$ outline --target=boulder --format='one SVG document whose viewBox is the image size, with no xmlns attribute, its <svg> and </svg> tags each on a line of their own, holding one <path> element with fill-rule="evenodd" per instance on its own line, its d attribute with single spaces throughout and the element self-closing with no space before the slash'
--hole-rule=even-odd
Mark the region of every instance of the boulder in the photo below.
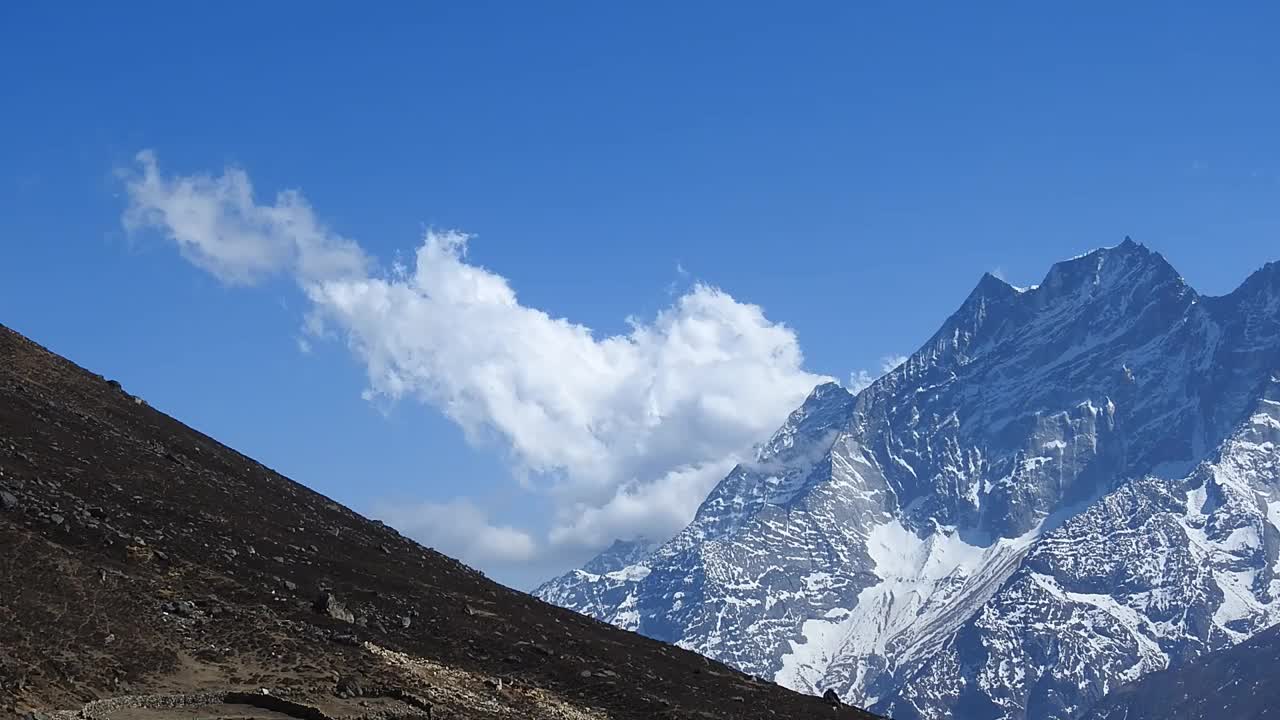
<svg viewBox="0 0 1280 720">
<path fill-rule="evenodd" d="M 335 690 L 335 695 L 340 698 L 357 698 L 363 696 L 363 689 L 359 678 L 352 676 L 341 676 L 337 682 Z"/>
<path fill-rule="evenodd" d="M 323 592 L 316 600 L 313 605 L 316 612 L 326 615 L 336 620 L 349 623 L 353 623 L 356 620 L 354 614 L 330 592 Z"/>
</svg>

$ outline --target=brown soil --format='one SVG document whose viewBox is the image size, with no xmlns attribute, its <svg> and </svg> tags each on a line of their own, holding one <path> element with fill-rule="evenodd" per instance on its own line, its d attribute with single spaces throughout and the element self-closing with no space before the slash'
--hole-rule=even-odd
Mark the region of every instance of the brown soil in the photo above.
<svg viewBox="0 0 1280 720">
<path fill-rule="evenodd" d="M 240 691 L 290 698 L 330 717 L 415 717 L 450 718 L 705 718 L 866 718 L 870 715 L 780 688 L 678 648 L 607 626 L 498 585 L 456 561 L 417 544 L 378 522 L 368 520 L 164 415 L 120 388 L 0 326 L 0 716 L 79 709 L 92 701 L 121 696 Z M 282 712 L 218 702 L 171 708 L 122 707 L 105 716 L 118 720 L 227 717 L 278 719 Z"/>
</svg>

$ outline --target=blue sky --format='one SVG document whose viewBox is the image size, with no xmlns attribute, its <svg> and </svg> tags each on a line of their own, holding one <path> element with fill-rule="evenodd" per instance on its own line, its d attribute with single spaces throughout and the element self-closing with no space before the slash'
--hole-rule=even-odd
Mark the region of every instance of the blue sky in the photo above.
<svg viewBox="0 0 1280 720">
<path fill-rule="evenodd" d="M 0 8 L 0 321 L 136 391 L 154 405 L 291 476 L 522 587 L 583 559 L 608 534 L 670 529 L 747 438 L 763 439 L 812 380 L 878 370 L 885 357 L 914 351 L 988 270 L 1020 285 L 1037 282 L 1053 261 L 1131 236 L 1162 252 L 1201 292 L 1224 293 L 1280 251 L 1280 52 L 1273 41 L 1280 14 L 1273 4 L 986 4 L 901 3 L 713 4 L 474 3 L 375 9 L 285 2 L 206 5 L 64 3 Z M 325 248 L 355 247 L 360 271 L 318 278 L 305 272 L 295 225 L 262 225 L 282 214 L 276 194 L 293 188 L 306 200 L 287 215 L 315 219 Z M 183 179 L 203 178 L 192 191 L 230 221 L 192 227 L 174 220 Z M 270 247 L 254 283 L 229 281 L 227 247 Z M 516 295 L 487 306 L 442 291 L 506 288 Z M 350 293 L 371 283 L 387 291 L 385 313 Z M 255 190 L 249 206 L 229 198 L 239 176 Z M 137 153 L 150 149 L 158 165 L 151 186 Z M 424 273 L 411 270 L 420 248 L 433 249 Z M 518 371 L 518 393 L 492 387 Z M 480 365 L 490 352 L 522 367 Z M 305 317 L 323 324 L 325 335 L 308 335 Z M 471 234 L 464 250 L 447 229 Z"/>
</svg>

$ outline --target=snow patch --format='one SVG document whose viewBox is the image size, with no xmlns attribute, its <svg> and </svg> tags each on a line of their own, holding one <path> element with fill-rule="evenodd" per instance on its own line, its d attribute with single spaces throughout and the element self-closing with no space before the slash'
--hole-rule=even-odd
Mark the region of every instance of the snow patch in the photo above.
<svg viewBox="0 0 1280 720">
<path fill-rule="evenodd" d="M 878 582 L 860 592 L 852 609 L 834 608 L 801 624 L 801 640 L 792 640 L 773 681 L 785 686 L 819 692 L 829 669 L 835 660 L 857 662 L 851 686 L 859 692 L 872 656 L 887 657 L 886 647 L 893 642 L 895 664 L 907 663 L 937 645 L 995 591 L 1016 566 L 1015 559 L 1030 546 L 1039 530 L 1015 539 L 1001 538 L 986 546 L 968 543 L 956 528 L 938 526 L 923 538 L 896 519 L 872 528 L 864 545 L 874 564 Z M 815 587 L 823 573 L 815 573 L 806 578 L 806 587 Z M 955 607 L 958 597 L 964 600 L 966 608 Z M 865 703 L 867 697 L 854 698 Z"/>
<path fill-rule="evenodd" d="M 635 564 L 616 571 L 609 572 L 604 576 L 612 580 L 627 582 L 638 582 L 643 580 L 650 574 L 651 570 L 647 565 L 641 564 Z"/>
</svg>

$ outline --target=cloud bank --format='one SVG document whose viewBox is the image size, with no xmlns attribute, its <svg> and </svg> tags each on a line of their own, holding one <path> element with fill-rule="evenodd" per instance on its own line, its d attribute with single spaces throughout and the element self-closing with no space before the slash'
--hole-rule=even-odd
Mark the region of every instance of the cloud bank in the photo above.
<svg viewBox="0 0 1280 720">
<path fill-rule="evenodd" d="M 367 398 L 384 401 L 413 400 L 431 405 L 459 425 L 476 444 L 496 437 L 506 450 L 515 476 L 533 492 L 548 494 L 557 509 L 549 530 L 536 540 L 528 531 L 491 525 L 482 511 L 463 499 L 437 500 L 387 517 L 426 542 L 458 552 L 468 561 L 519 560 L 550 550 L 601 547 L 618 537 L 668 537 L 686 523 L 709 490 L 753 443 L 766 438 L 824 377 L 806 372 L 795 332 L 766 318 L 762 309 L 705 284 L 696 284 L 650 320 L 630 319 L 628 332 L 601 337 L 590 328 L 522 304 L 505 277 L 467 261 L 468 235 L 454 231 L 427 231 L 411 263 L 381 271 L 358 244 L 324 227 L 299 191 L 280 192 L 271 205 L 257 202 L 247 172 L 231 167 L 219 175 L 164 176 L 152 152 L 142 152 L 135 167 L 120 173 L 130 200 L 122 220 L 129 231 L 155 230 L 174 243 L 186 259 L 228 284 L 251 284 L 281 273 L 294 278 L 311 304 L 304 325 L 308 338 L 340 337 L 367 371 Z M 461 518 L 476 531 L 464 537 L 445 518 Z"/>
</svg>

